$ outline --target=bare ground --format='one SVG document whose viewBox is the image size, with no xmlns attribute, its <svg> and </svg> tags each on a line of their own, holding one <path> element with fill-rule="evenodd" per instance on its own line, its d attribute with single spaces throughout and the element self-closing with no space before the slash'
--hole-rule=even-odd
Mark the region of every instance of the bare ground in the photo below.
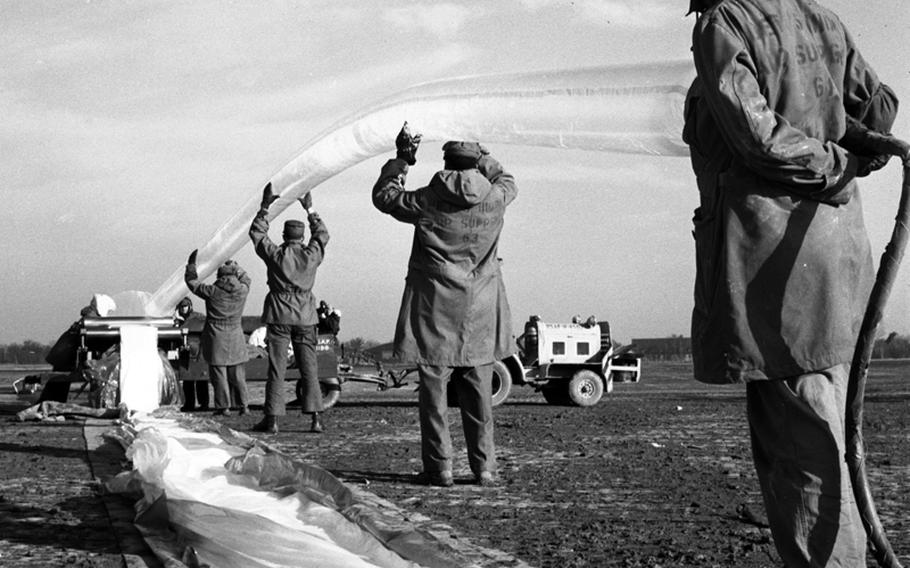
<svg viewBox="0 0 910 568">
<path fill-rule="evenodd" d="M 326 434 L 308 434 L 305 418 L 293 412 L 280 422 L 281 432 L 267 441 L 287 453 L 328 469 L 342 479 L 411 511 L 452 526 L 456 537 L 506 552 L 535 567 L 761 567 L 780 566 L 767 528 L 751 460 L 742 387 L 710 387 L 693 382 L 686 364 L 653 364 L 646 361 L 642 383 L 620 385 L 597 406 L 586 409 L 550 406 L 529 387 L 515 387 L 509 400 L 494 411 L 501 483 L 493 489 L 471 485 L 457 411 L 452 411 L 452 431 L 456 454 L 456 486 L 447 490 L 416 485 L 420 464 L 415 385 L 379 393 L 370 385 L 345 383 L 340 402 L 326 414 Z M 114 553 L 90 481 L 78 421 L 61 424 L 2 423 L 4 456 L 0 484 L 0 566 L 107 566 Z M 910 362 L 874 362 L 867 392 L 865 429 L 870 474 L 878 508 L 889 537 L 904 563 L 910 563 L 910 497 L 906 490 L 910 464 L 910 385 L 905 378 Z M 253 416 L 223 418 L 227 426 L 246 431 L 260 416 L 255 406 Z M 29 556 L 44 552 L 60 564 L 28 563 Z M 261 384 L 255 384 L 253 400 L 261 400 Z"/>
</svg>

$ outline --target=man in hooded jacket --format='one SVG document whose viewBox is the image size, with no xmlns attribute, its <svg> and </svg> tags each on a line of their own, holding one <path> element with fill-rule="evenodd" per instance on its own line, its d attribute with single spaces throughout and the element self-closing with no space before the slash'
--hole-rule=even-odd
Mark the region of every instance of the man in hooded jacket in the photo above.
<svg viewBox="0 0 910 568">
<path fill-rule="evenodd" d="M 428 185 L 411 192 L 403 189 L 409 166 L 414 164 L 421 135 L 411 136 L 406 122 L 397 139 L 398 156 L 385 164 L 371 194 L 375 208 L 415 227 L 404 292 L 395 333 L 395 355 L 403 360 L 416 361 L 419 371 L 419 409 L 424 483 L 441 486 L 452 486 L 451 442 L 447 416 L 447 383 L 452 379 L 458 395 L 470 467 L 478 484 L 494 484 L 496 470 L 491 399 L 492 365 L 512 353 L 511 317 L 497 254 L 498 244 L 506 208 L 518 194 L 513 177 L 477 143 L 452 141 L 443 145 L 445 168 L 435 174 Z"/>
<path fill-rule="evenodd" d="M 700 195 L 700 207 L 695 211 L 696 278 L 692 336 L 695 378 L 708 383 L 746 382 L 748 416 L 754 461 L 775 545 L 786 566 L 865 567 L 865 536 L 853 497 L 845 455 L 844 417 L 848 370 L 874 276 L 856 178 L 883 166 L 890 154 L 907 156 L 905 143 L 878 134 L 878 145 L 863 144 L 870 132 L 887 133 L 895 119 L 897 99 L 864 60 L 838 17 L 812 0 L 693 0 L 689 10 L 700 13 L 693 34 L 693 55 L 698 76 L 688 92 L 683 138 L 689 144 Z"/>
<path fill-rule="evenodd" d="M 307 213 L 311 236 L 308 242 L 304 243 L 305 227 L 303 222 L 293 219 L 285 222 L 282 245 L 275 245 L 268 236 L 268 209 L 277 198 L 270 183 L 265 186 L 260 209 L 253 221 L 249 233 L 257 255 L 266 263 L 269 292 L 264 301 L 262 321 L 267 327 L 266 340 L 269 360 L 264 419 L 252 428 L 256 431 L 278 433 L 278 416 L 285 416 L 284 383 L 290 342 L 298 365 L 303 393 L 302 412 L 311 415 L 311 432 L 320 433 L 325 429 L 319 416 L 323 409 L 322 395 L 318 379 L 318 367 L 316 353 L 318 319 L 315 298 L 312 292 L 318 268 L 323 260 L 329 236 L 326 226 L 312 206 L 312 197 L 309 192 L 298 200 Z"/>
<path fill-rule="evenodd" d="M 185 281 L 190 291 L 205 301 L 206 317 L 200 340 L 202 355 L 209 365 L 209 376 L 213 386 L 215 415 L 230 415 L 231 391 L 235 392 L 241 416 L 248 413 L 245 362 L 249 359 L 241 324 L 243 311 L 250 287 L 251 278 L 235 261 L 228 260 L 218 268 L 216 281 L 212 284 L 204 284 L 198 278 L 196 267 L 196 250 L 189 257 L 185 270 Z"/>
</svg>

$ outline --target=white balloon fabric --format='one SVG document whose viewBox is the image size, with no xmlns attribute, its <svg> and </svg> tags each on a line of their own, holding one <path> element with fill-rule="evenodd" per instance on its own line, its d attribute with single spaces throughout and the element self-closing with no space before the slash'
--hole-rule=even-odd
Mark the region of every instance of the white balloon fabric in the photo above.
<svg viewBox="0 0 910 568">
<path fill-rule="evenodd" d="M 685 95 L 695 73 L 690 61 L 680 61 L 555 71 L 477 76 L 450 79 L 414 86 L 336 123 L 306 144 L 295 158 L 271 178 L 273 192 L 281 198 L 271 206 L 269 219 L 276 216 L 295 200 L 329 178 L 369 158 L 394 151 L 394 139 L 405 120 L 425 141 L 464 140 L 494 143 L 681 157 L 688 156 L 688 149 L 681 139 Z M 247 203 L 216 232 L 210 241 L 199 250 L 196 270 L 202 279 L 212 274 L 218 266 L 249 242 L 247 231 L 261 201 L 261 185 Z M 152 294 L 145 315 L 161 316 L 172 312 L 177 302 L 187 294 L 182 265 Z"/>
</svg>

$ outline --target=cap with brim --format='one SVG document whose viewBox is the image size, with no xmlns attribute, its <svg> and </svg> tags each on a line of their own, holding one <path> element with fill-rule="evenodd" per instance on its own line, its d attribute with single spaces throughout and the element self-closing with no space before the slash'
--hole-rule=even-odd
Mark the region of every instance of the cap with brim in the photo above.
<svg viewBox="0 0 910 568">
<path fill-rule="evenodd" d="M 305 225 L 302 221 L 296 220 L 289 220 L 285 222 L 283 234 L 286 239 L 294 239 L 303 238 L 305 231 Z"/>
<path fill-rule="evenodd" d="M 444 158 L 467 158 L 477 160 L 482 156 L 481 149 L 479 144 L 475 142 L 457 141 L 449 141 L 444 144 L 442 148 L 444 152 Z"/>
</svg>

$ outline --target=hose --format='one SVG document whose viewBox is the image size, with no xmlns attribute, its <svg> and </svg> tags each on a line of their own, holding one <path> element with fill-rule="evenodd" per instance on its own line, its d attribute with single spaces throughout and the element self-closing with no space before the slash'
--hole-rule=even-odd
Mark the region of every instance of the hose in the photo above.
<svg viewBox="0 0 910 568">
<path fill-rule="evenodd" d="M 905 162 L 901 195 L 894 227 L 891 238 L 883 253 L 857 341 L 849 376 L 845 425 L 846 443 L 846 457 L 854 495 L 865 531 L 875 559 L 882 568 L 902 568 L 885 534 L 874 503 L 866 470 L 864 441 L 862 432 L 864 395 L 867 376 L 877 330 L 907 244 L 910 221 L 910 163 Z"/>
</svg>

